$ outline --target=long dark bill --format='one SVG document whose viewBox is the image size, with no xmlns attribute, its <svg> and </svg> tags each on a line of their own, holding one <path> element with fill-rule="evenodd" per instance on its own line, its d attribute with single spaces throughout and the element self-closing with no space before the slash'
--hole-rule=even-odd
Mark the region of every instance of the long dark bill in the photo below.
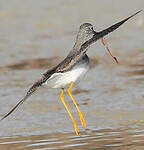
<svg viewBox="0 0 144 150">
<path fill-rule="evenodd" d="M 137 12 L 125 19 L 111 26 L 110 27 L 99 32 L 95 32 L 95 35 L 89 40 L 82 45 L 80 51 L 81 52 L 85 53 L 87 49 L 87 47 L 94 43 L 98 40 L 102 38 L 106 35 L 112 32 L 118 28 L 128 20 L 142 11 L 143 10 L 141 10 Z M 115 56 L 114 59 L 116 59 Z"/>
</svg>

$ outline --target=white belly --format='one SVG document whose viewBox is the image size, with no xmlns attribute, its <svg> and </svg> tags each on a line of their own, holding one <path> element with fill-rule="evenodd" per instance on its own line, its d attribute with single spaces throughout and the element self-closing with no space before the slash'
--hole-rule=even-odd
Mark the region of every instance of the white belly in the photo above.
<svg viewBox="0 0 144 150">
<path fill-rule="evenodd" d="M 45 83 L 48 88 L 64 88 L 71 84 L 72 81 L 75 82 L 79 79 L 81 79 L 88 70 L 89 68 L 89 66 L 81 66 L 80 68 L 80 66 L 77 68 L 73 68 L 73 70 L 61 73 L 55 73 L 45 82 L 47 83 Z"/>
</svg>

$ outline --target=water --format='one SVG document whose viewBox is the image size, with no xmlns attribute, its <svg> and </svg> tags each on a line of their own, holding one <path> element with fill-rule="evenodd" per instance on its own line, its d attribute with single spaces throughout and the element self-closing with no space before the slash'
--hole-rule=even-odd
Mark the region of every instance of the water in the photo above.
<svg viewBox="0 0 144 150">
<path fill-rule="evenodd" d="M 144 128 L 142 127 L 138 129 L 133 128 L 129 129 L 116 129 L 114 130 L 110 129 L 92 130 L 94 131 L 87 133 L 83 132 L 82 131 L 81 136 L 76 136 L 71 133 L 60 133 L 60 132 L 48 134 L 37 135 L 23 136 L 10 138 L 8 137 L 1 139 L 0 140 L 1 142 L 0 147 L 4 149 L 12 148 L 13 149 L 17 148 L 18 149 L 27 149 L 29 150 L 34 149 L 38 150 L 41 149 L 45 150 L 46 149 L 88 149 L 92 150 L 93 149 L 101 150 L 106 149 L 110 150 L 129 149 L 142 149 L 144 145 L 143 141 L 144 139 Z"/>
<path fill-rule="evenodd" d="M 74 116 L 80 131 L 80 136 L 75 135 L 72 123 L 64 107 L 59 98 L 60 90 L 41 88 L 36 94 L 32 96 L 10 116 L 6 119 L 0 122 L 0 149 L 78 149 L 121 150 L 119 149 L 130 150 L 139 150 L 143 149 L 144 143 L 144 88 L 144 66 L 143 62 L 144 54 L 143 37 L 144 33 L 143 16 L 143 12 L 118 29 L 118 30 L 106 37 L 110 48 L 118 59 L 120 63 L 116 64 L 108 54 L 103 46 L 99 41 L 88 49 L 88 54 L 91 59 L 91 68 L 84 79 L 79 84 L 74 86 L 73 90 L 73 94 L 79 106 L 85 117 L 87 128 L 86 130 L 81 126 L 78 113 L 66 92 L 65 98 Z M 89 1 L 67 1 L 63 0 L 59 1 L 19 1 L 15 0 L 8 3 L 1 1 L 0 24 L 0 49 L 1 53 L 0 58 L 0 95 L 1 93 L 0 114 L 1 117 L 9 111 L 25 94 L 34 81 L 38 79 L 46 70 L 59 63 L 67 54 L 72 47 L 79 25 L 84 22 L 91 22 L 98 31 L 103 29 L 141 9 L 144 4 L 144 1 L 125 1 L 126 9 L 122 7 L 120 1 L 113 2 L 112 0 L 108 2 L 102 1 L 98 2 L 92 1 L 89 5 Z"/>
</svg>

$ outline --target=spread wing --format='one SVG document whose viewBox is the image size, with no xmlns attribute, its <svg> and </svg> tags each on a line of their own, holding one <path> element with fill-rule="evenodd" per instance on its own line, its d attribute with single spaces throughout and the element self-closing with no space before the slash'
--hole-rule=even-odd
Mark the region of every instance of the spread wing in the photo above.
<svg viewBox="0 0 144 150">
<path fill-rule="evenodd" d="M 139 11 L 127 18 L 123 20 L 100 32 L 96 32 L 96 34 L 89 40 L 82 45 L 79 51 L 76 51 L 79 53 L 74 55 L 76 55 L 79 57 L 68 57 L 61 63 L 56 67 L 50 70 L 49 70 L 45 73 L 44 73 L 42 78 L 33 84 L 33 85 L 29 90 L 24 98 L 9 112 L 0 120 L 2 120 L 9 116 L 9 115 L 29 97 L 37 90 L 37 88 L 41 86 L 54 72 L 54 71 L 61 72 L 65 71 L 65 70 L 69 69 L 70 66 L 75 63 L 74 59 L 79 59 L 83 53 L 85 53 L 88 47 L 89 46 L 94 43 L 98 40 L 100 39 L 111 32 L 112 32 L 122 25 L 123 24 L 128 20 L 134 16 L 142 11 L 142 10 Z"/>
<path fill-rule="evenodd" d="M 79 53 L 83 53 L 81 52 L 85 53 L 87 49 L 87 47 L 94 43 L 98 40 L 105 36 L 106 35 L 112 32 L 118 28 L 127 21 L 131 18 L 133 17 L 142 11 L 142 10 L 139 11 L 130 16 L 125 19 L 124 19 L 121 21 L 103 30 L 99 32 L 96 32 L 94 36 L 89 40 L 87 41 L 82 45 L 80 50 Z"/>
<path fill-rule="evenodd" d="M 28 98 L 41 86 L 42 86 L 43 83 L 46 82 L 47 79 L 52 75 L 55 70 L 55 68 L 51 68 L 53 69 L 49 70 L 44 74 L 43 75 L 41 79 L 35 82 L 32 86 L 28 91 L 23 99 L 20 99 L 22 100 L 18 102 L 15 107 L 12 108 L 7 114 L 3 116 L 1 120 L 5 119 L 7 117 L 15 110 L 22 104 L 26 101 L 24 100 L 28 100 L 26 99 Z"/>
<path fill-rule="evenodd" d="M 1 120 L 5 119 L 7 117 L 17 108 L 22 104 L 23 104 L 23 102 L 35 92 L 40 85 L 41 87 L 42 82 L 41 81 L 37 81 L 37 82 L 33 84 L 33 86 L 29 89 L 24 98 L 20 101 L 19 101 L 15 107 L 10 110 L 12 111 L 10 111 L 4 116 L 3 117 Z"/>
<path fill-rule="evenodd" d="M 91 39 L 87 41 L 81 46 L 80 50 L 76 51 L 77 52 L 72 55 L 73 56 L 69 55 L 71 56 L 68 55 L 57 67 L 57 70 L 55 71 L 59 72 L 63 72 L 69 69 L 70 69 L 70 68 L 81 56 L 85 54 L 88 49 L 88 47 L 94 43 L 98 40 L 102 38 L 106 35 L 112 32 L 118 28 L 127 21 L 134 16 L 142 11 L 141 9 L 140 11 L 139 11 L 117 23 L 99 32 L 95 32 L 95 34 Z"/>
</svg>

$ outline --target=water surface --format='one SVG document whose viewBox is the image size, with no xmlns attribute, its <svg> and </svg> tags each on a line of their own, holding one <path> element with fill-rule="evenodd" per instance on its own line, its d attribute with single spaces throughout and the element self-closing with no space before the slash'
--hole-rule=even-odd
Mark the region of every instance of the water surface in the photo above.
<svg viewBox="0 0 144 150">
<path fill-rule="evenodd" d="M 72 123 L 64 107 L 59 98 L 60 90 L 41 88 L 37 93 L 32 96 L 16 111 L 6 119 L 0 122 L 0 149 L 80 149 L 117 150 L 123 149 L 126 150 L 143 150 L 144 136 L 144 65 L 143 61 L 144 55 L 144 27 L 143 20 L 144 12 L 133 18 L 119 29 L 106 37 L 110 48 L 117 57 L 120 63 L 116 64 L 108 54 L 103 46 L 99 41 L 88 49 L 88 54 L 91 59 L 91 68 L 84 79 L 73 88 L 73 94 L 79 106 L 85 117 L 87 128 L 86 130 L 81 126 L 78 113 L 66 92 L 65 98 L 74 116 L 80 131 L 80 136 L 75 135 Z M 0 115 L 1 117 L 9 111 L 25 94 L 29 88 L 46 70 L 59 63 L 67 54 L 73 46 L 77 31 L 80 24 L 86 22 L 92 23 L 97 31 L 101 30 L 141 9 L 144 5 L 144 1 L 125 1 L 126 8 L 118 1 L 90 1 L 68 1 L 64 0 L 56 1 L 45 1 L 29 0 L 21 1 L 15 0 L 8 3 L 1 1 L 0 22 L 0 79 L 1 94 L 0 103 Z"/>
</svg>

